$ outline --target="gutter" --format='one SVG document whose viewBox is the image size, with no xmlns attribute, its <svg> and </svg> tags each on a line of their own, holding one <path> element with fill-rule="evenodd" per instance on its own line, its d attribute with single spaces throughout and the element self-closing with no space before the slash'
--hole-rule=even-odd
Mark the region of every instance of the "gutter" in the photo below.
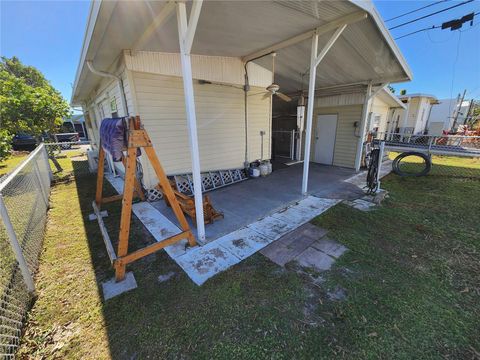
<svg viewBox="0 0 480 360">
<path fill-rule="evenodd" d="M 123 81 L 121 77 L 114 74 L 103 71 L 98 70 L 94 68 L 93 63 L 91 60 L 87 60 L 86 63 L 89 70 L 94 74 L 100 76 L 109 78 L 114 79 L 116 80 L 118 84 L 121 97 L 122 104 L 123 114 L 128 117 L 129 115 L 125 92 L 124 91 Z"/>
</svg>

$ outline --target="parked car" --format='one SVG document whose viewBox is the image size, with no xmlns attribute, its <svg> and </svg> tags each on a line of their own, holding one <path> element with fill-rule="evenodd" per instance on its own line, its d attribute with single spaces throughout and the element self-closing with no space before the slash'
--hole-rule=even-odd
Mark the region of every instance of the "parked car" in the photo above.
<svg viewBox="0 0 480 360">
<path fill-rule="evenodd" d="M 30 151 L 34 149 L 37 145 L 38 141 L 36 137 L 32 135 L 24 133 L 19 133 L 14 136 L 12 140 L 12 144 L 13 150 L 26 150 Z"/>
<path fill-rule="evenodd" d="M 71 143 L 74 142 L 79 142 L 80 138 L 79 133 L 75 132 L 71 132 L 73 133 L 63 133 L 53 134 L 53 138 L 55 142 L 62 143 L 66 143 L 60 145 L 61 148 L 67 150 L 65 149 L 70 149 L 72 145 Z"/>
</svg>

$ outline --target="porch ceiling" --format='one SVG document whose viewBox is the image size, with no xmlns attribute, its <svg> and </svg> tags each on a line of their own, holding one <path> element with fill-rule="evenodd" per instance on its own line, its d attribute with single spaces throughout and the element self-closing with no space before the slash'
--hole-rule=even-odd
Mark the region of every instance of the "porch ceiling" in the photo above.
<svg viewBox="0 0 480 360">
<path fill-rule="evenodd" d="M 347 15 L 361 11 L 368 12 L 368 19 L 349 25 L 320 65 L 317 74 L 317 85 L 328 86 L 370 81 L 379 82 L 407 81 L 411 78 L 410 70 L 375 10 L 371 2 L 334 1 L 205 1 L 202 8 L 192 50 L 192 54 L 243 57 Z M 165 5 L 167 1 L 103 1 L 93 3 L 75 82 L 72 102 L 76 104 L 84 100 L 101 78 L 87 70 L 85 60 L 92 60 L 98 70 L 110 69 L 123 50 L 132 48 Z M 285 92 L 294 92 L 306 87 L 307 76 L 302 87 L 302 74 L 308 70 L 310 55 L 310 39 L 277 51 L 276 68 L 276 80 Z M 174 13 L 136 50 L 179 52 L 176 18 Z M 255 61 L 266 68 L 271 68 L 271 56 Z M 319 42 L 319 47 L 326 43 L 333 31 L 321 35 Z"/>
</svg>

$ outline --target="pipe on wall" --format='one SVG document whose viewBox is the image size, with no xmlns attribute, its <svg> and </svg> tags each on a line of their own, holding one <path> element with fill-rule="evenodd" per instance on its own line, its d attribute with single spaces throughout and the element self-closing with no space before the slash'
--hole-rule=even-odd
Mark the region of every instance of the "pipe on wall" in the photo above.
<svg viewBox="0 0 480 360">
<path fill-rule="evenodd" d="M 123 111 L 124 115 L 128 117 L 129 115 L 128 107 L 124 90 L 123 81 L 121 77 L 114 74 L 103 71 L 98 70 L 94 68 L 92 60 L 87 60 L 86 62 L 87 66 L 92 73 L 96 75 L 113 79 L 117 81 L 121 98 Z"/>
</svg>

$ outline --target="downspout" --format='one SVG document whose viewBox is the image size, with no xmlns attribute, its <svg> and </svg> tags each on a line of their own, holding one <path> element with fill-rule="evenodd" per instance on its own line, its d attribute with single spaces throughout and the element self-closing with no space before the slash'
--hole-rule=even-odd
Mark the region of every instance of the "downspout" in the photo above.
<svg viewBox="0 0 480 360">
<path fill-rule="evenodd" d="M 129 116 L 128 108 L 125 94 L 124 90 L 123 81 L 121 77 L 107 72 L 98 70 L 94 68 L 92 60 L 87 60 L 86 62 L 87 66 L 92 73 L 97 75 L 99 76 L 106 77 L 117 80 L 121 97 L 124 116 Z"/>
</svg>

